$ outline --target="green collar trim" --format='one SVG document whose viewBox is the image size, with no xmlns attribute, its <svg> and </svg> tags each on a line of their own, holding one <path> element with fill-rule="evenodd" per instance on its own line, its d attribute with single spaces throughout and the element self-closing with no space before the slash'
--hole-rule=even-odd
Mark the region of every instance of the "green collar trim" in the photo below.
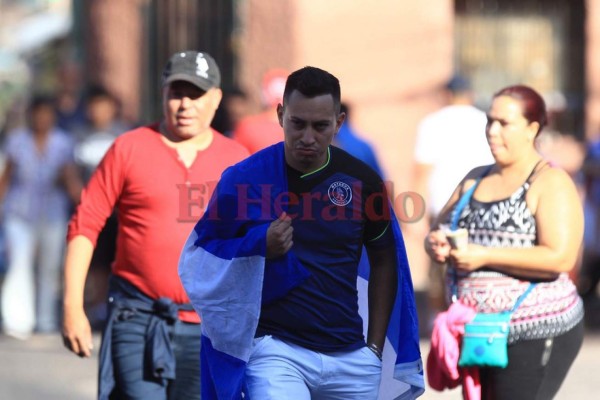
<svg viewBox="0 0 600 400">
<path fill-rule="evenodd" d="M 326 163 L 317 169 L 311 172 L 305 174 L 300 176 L 300 178 L 304 178 L 308 176 L 316 173 L 324 169 L 329 165 L 331 156 L 330 153 L 330 149 L 328 146 L 327 151 L 327 159 Z"/>
</svg>

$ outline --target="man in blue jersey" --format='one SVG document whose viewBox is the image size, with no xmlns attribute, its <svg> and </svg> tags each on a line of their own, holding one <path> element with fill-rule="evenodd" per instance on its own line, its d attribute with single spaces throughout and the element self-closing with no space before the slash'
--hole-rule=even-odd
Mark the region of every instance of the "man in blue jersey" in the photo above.
<svg viewBox="0 0 600 400">
<path fill-rule="evenodd" d="M 202 316 L 205 337 L 202 346 L 203 373 L 208 371 L 214 381 L 214 391 L 209 393 L 209 385 L 203 380 L 203 398 L 237 398 L 236 389 L 229 393 L 224 388 L 237 385 L 222 366 L 242 366 L 241 386 L 251 399 L 378 399 L 382 374 L 382 355 L 393 309 L 400 298 L 403 321 L 397 324 L 404 332 L 402 369 L 397 360 L 395 377 L 410 375 L 407 399 L 422 394 L 421 368 L 414 301 L 404 246 L 381 177 L 364 163 L 330 144 L 346 117 L 340 110 L 340 87 L 338 79 L 326 71 L 313 67 L 305 67 L 289 75 L 277 114 L 284 131 L 284 141 L 259 152 L 225 172 L 208 209 L 190 237 L 180 260 L 180 276 L 193 304 Z M 367 252 L 370 268 L 368 279 L 368 310 L 359 309 L 357 282 L 363 248 Z M 258 308 L 248 307 L 252 292 L 259 290 Z M 240 332 L 254 332 L 246 347 Z M 361 315 L 368 313 L 366 336 Z M 245 323 L 252 315 L 256 315 L 256 323 Z M 233 324 L 241 324 L 236 330 L 228 331 Z"/>
<path fill-rule="evenodd" d="M 389 317 L 395 300 L 397 285 L 396 251 L 392 229 L 388 229 L 391 220 L 382 180 L 374 171 L 345 152 L 329 145 L 346 117 L 340 110 L 340 89 L 337 79 L 325 71 L 308 67 L 291 74 L 287 81 L 283 103 L 278 108 L 279 121 L 284 130 L 284 150 L 290 202 L 286 215 L 272 223 L 267 233 L 267 258 L 280 256 L 292 249 L 311 276 L 280 299 L 262 307 L 256 337 L 256 351 L 252 354 L 247 367 L 246 380 L 251 398 L 280 399 L 284 394 L 295 393 L 292 398 L 311 398 L 311 394 L 336 393 L 337 398 L 376 399 L 380 382 L 381 359 Z M 372 266 L 370 284 L 371 288 L 369 329 L 366 344 L 363 335 L 363 324 L 358 312 L 356 281 L 363 243 L 366 247 Z"/>
</svg>

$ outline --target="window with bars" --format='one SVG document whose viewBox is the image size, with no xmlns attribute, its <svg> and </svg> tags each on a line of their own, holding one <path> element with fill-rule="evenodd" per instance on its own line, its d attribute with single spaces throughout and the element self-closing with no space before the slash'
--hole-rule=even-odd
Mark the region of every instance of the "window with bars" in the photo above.
<svg viewBox="0 0 600 400">
<path fill-rule="evenodd" d="M 235 0 L 153 0 L 147 2 L 143 10 L 145 22 L 145 29 L 148 40 L 142 56 L 146 63 L 147 70 L 142 74 L 147 81 L 143 85 L 142 108 L 145 120 L 152 120 L 160 117 L 160 88 L 156 85 L 164 66 L 171 54 L 181 50 L 191 49 L 205 51 L 212 55 L 220 66 L 222 81 L 222 87 L 226 89 L 234 85 L 237 56 L 232 41 L 232 35 L 234 31 L 236 22 L 235 15 Z"/>
<path fill-rule="evenodd" d="M 544 95 L 551 110 L 556 112 L 555 127 L 559 131 L 583 137 L 584 131 L 584 0 L 455 0 L 456 17 L 455 24 L 455 70 L 471 80 L 476 93 L 477 104 L 486 109 L 493 93 L 504 86 L 520 83 L 530 85 Z"/>
</svg>

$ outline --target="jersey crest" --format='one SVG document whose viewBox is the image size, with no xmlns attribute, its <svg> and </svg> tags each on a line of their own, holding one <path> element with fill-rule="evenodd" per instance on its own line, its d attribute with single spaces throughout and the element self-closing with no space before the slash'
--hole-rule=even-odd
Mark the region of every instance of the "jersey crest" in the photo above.
<svg viewBox="0 0 600 400">
<path fill-rule="evenodd" d="M 347 184 L 340 181 L 336 181 L 329 186 L 328 190 L 328 194 L 329 198 L 333 204 L 340 206 L 344 206 L 349 204 L 352 199 L 352 191 L 351 187 Z"/>
</svg>

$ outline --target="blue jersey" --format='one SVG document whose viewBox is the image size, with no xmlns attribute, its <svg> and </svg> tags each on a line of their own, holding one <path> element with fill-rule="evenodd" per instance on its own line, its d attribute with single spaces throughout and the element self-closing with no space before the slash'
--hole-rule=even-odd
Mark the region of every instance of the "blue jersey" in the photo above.
<svg viewBox="0 0 600 400">
<path fill-rule="evenodd" d="M 326 166 L 312 173 L 303 174 L 288 166 L 287 172 L 289 196 L 289 207 L 287 213 L 292 217 L 294 252 L 301 262 L 310 272 L 310 277 L 283 298 L 262 307 L 256 337 L 269 334 L 310 349 L 322 352 L 349 351 L 364 346 L 363 323 L 358 312 L 357 280 L 358 266 L 364 246 L 382 247 L 394 245 L 387 193 L 380 176 L 364 163 L 338 148 L 330 146 L 330 157 Z"/>
</svg>

